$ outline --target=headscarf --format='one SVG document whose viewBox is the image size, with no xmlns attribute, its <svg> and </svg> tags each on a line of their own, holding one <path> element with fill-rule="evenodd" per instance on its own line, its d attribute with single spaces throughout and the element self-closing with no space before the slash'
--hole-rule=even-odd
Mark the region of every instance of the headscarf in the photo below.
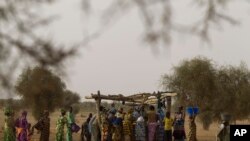
<svg viewBox="0 0 250 141">
<path fill-rule="evenodd" d="M 28 113 L 26 113 L 28 112 L 24 110 L 22 113 L 22 116 L 26 117 Z"/>
<path fill-rule="evenodd" d="M 144 119 L 141 115 L 137 120 L 137 122 L 144 122 Z"/>
</svg>

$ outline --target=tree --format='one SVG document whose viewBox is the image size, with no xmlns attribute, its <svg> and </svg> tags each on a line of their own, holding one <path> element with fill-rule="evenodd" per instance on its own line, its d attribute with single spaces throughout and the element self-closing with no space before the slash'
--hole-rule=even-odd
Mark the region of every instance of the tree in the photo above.
<svg viewBox="0 0 250 141">
<path fill-rule="evenodd" d="M 250 88 L 250 73 L 247 67 L 243 62 L 240 66 L 227 66 L 221 67 L 218 71 L 218 75 L 217 79 L 218 83 L 218 88 L 219 86 L 218 93 L 220 93 L 221 94 L 219 100 L 217 100 L 214 104 L 215 107 L 214 110 L 220 110 L 216 112 L 218 115 L 223 112 L 226 113 L 230 113 L 233 117 L 234 120 L 239 119 L 243 119 L 248 118 L 248 117 L 250 113 L 249 107 L 250 109 L 250 105 L 248 101 L 250 100 L 250 94 L 249 96 L 250 91 L 249 86 Z"/>
<path fill-rule="evenodd" d="M 168 75 L 164 75 L 162 78 L 162 85 L 164 89 L 174 91 L 178 93 L 177 97 L 177 101 L 180 105 L 189 106 L 198 106 L 201 112 L 199 116 L 203 124 L 204 129 L 208 129 L 213 120 L 212 121 L 213 116 L 211 113 L 212 109 L 211 104 L 214 100 L 216 96 L 216 72 L 210 60 L 201 57 L 197 57 L 195 58 L 190 60 L 186 60 L 181 63 L 180 64 L 180 65 L 174 67 L 173 72 L 173 73 Z"/>
<path fill-rule="evenodd" d="M 16 86 L 15 86 L 17 93 L 22 99 L 26 105 L 28 107 L 32 108 L 32 113 L 37 120 L 43 110 L 48 110 L 52 112 L 58 107 L 62 105 L 64 96 L 65 84 L 60 78 L 54 74 L 49 70 L 41 67 L 36 67 L 34 68 L 29 68 L 23 71 L 23 72 L 19 77 Z"/>
<path fill-rule="evenodd" d="M 79 107 L 80 102 L 80 98 L 79 94 L 73 92 L 69 90 L 64 91 L 63 95 L 64 97 L 63 102 L 64 100 L 63 104 L 63 107 L 66 108 L 72 107 L 73 109 L 73 111 L 75 114 L 79 112 L 80 110 L 80 105 Z"/>
<path fill-rule="evenodd" d="M 240 66 L 229 66 L 215 67 L 218 66 L 210 62 L 213 62 L 205 58 L 200 57 L 196 57 L 196 58 L 189 60 L 184 61 L 174 68 L 172 74 L 167 74 L 162 77 L 162 85 L 164 89 L 177 92 L 177 103 L 182 104 L 186 106 L 198 106 L 200 110 L 199 118 L 203 124 L 204 129 L 208 129 L 210 124 L 214 121 L 221 120 L 221 114 L 226 113 L 231 114 L 234 120 L 247 118 L 250 114 L 250 105 L 248 101 L 250 100 L 250 72 L 245 64 L 241 64 Z"/>
</svg>

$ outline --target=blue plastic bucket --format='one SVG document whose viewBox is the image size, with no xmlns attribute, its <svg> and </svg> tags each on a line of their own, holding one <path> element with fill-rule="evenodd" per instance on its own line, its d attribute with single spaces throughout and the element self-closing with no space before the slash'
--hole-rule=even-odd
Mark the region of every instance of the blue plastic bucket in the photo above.
<svg viewBox="0 0 250 141">
<path fill-rule="evenodd" d="M 193 116 L 194 112 L 193 107 L 187 107 L 186 112 L 187 110 L 187 113 L 191 116 Z"/>
<path fill-rule="evenodd" d="M 197 107 L 193 107 L 193 112 L 194 114 L 198 114 L 199 112 L 199 108 Z"/>
</svg>

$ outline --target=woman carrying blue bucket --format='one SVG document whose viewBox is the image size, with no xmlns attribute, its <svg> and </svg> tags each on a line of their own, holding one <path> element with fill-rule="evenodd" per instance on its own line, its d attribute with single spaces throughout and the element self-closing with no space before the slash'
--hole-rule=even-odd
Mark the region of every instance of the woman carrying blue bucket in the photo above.
<svg viewBox="0 0 250 141">
<path fill-rule="evenodd" d="M 187 108 L 187 112 L 189 115 L 189 129 L 190 129 L 189 131 L 187 140 L 190 141 L 197 141 L 196 130 L 196 125 L 195 120 L 197 115 L 199 111 L 198 107 L 189 107 Z"/>
</svg>

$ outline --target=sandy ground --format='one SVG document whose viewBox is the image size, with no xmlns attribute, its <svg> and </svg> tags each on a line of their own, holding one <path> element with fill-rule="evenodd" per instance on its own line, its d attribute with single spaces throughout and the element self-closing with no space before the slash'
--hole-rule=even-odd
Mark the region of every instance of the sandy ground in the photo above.
<svg viewBox="0 0 250 141">
<path fill-rule="evenodd" d="M 207 131 L 202 128 L 201 124 L 197 123 L 197 136 L 199 141 L 215 141 L 215 136 L 219 129 L 218 124 L 215 123 L 211 125 L 210 129 Z M 50 115 L 51 121 L 51 128 L 50 141 L 54 141 L 55 139 L 55 131 L 56 121 L 59 116 L 59 112 L 56 112 Z M 77 115 L 76 116 L 76 123 L 79 125 L 81 125 L 85 120 L 86 119 L 89 112 L 82 112 Z M 4 118 L 2 110 L 0 112 L 0 140 L 3 140 L 3 134 Z M 32 141 L 39 141 L 39 133 L 38 135 L 36 131 L 32 137 Z M 80 132 L 73 135 L 73 140 L 76 141 L 80 141 Z M 34 117 L 33 119 L 31 115 L 28 115 L 28 119 L 31 124 L 33 125 L 35 122 Z M 186 122 L 185 128 L 186 126 L 186 131 L 188 134 L 188 122 Z M 250 123 L 248 121 L 244 121 L 239 123 L 244 124 Z"/>
</svg>

